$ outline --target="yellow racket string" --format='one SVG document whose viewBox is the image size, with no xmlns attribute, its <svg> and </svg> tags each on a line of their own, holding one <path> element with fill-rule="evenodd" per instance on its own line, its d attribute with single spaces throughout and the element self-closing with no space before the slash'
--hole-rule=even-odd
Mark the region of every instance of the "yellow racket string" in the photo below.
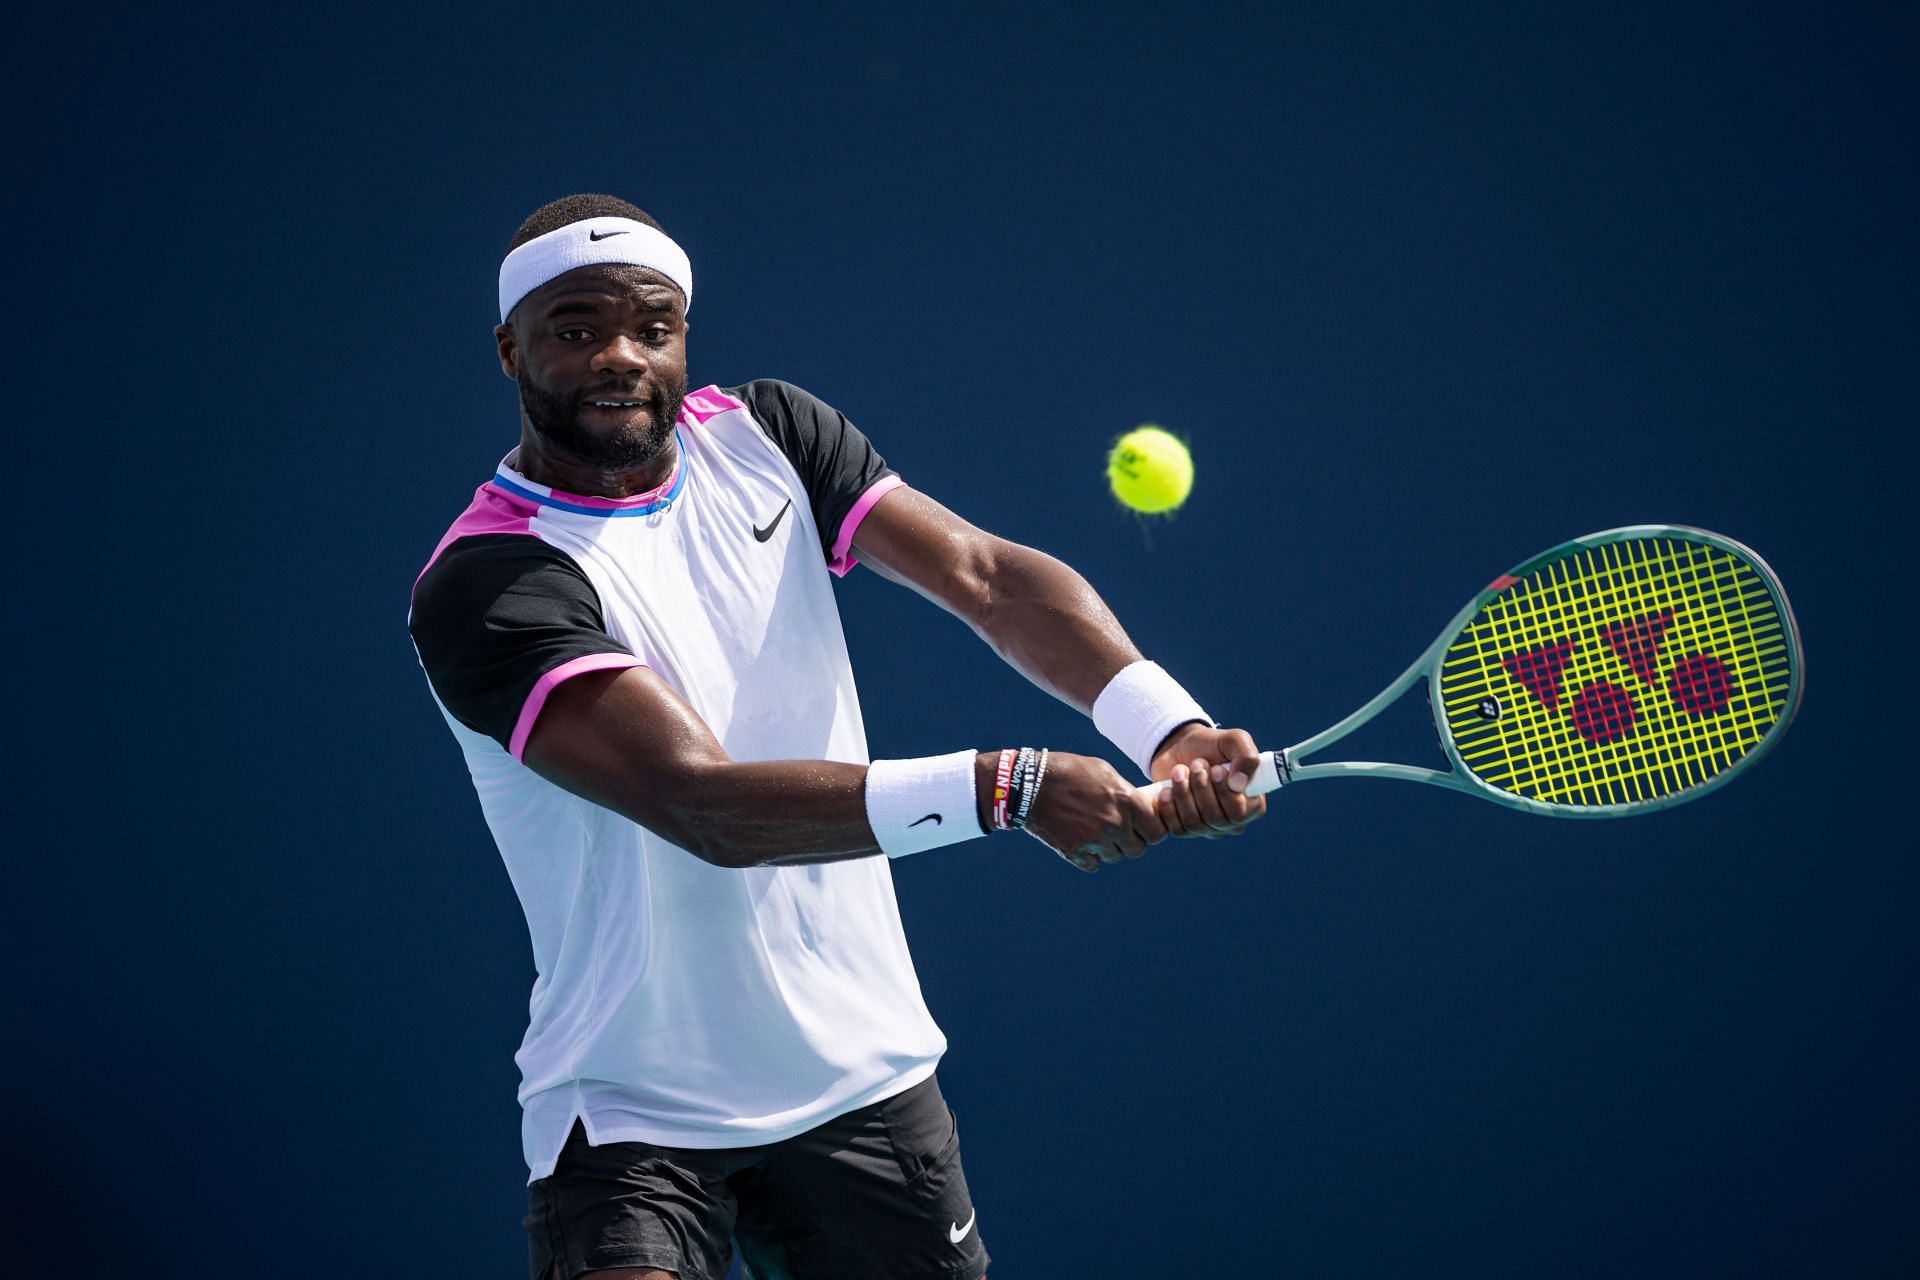
<svg viewBox="0 0 1920 1280">
<path fill-rule="evenodd" d="M 1775 597 L 1761 571 L 1732 551 L 1677 536 L 1629 538 L 1583 548 L 1532 569 L 1489 601 L 1451 642 L 1441 669 L 1442 720 L 1467 768 L 1490 786 L 1536 801 L 1577 806 L 1616 806 L 1655 801 L 1709 781 L 1737 764 L 1786 713 L 1792 686 L 1792 646 Z"/>
</svg>

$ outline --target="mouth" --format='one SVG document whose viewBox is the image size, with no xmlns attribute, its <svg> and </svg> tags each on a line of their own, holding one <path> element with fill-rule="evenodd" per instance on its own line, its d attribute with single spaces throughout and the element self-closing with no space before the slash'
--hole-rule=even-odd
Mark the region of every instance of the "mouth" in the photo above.
<svg viewBox="0 0 1920 1280">
<path fill-rule="evenodd" d="M 579 412 L 589 420 L 595 420 L 605 423 L 618 423 L 630 426 L 643 419 L 650 419 L 652 412 L 652 403 L 651 399 L 628 396 L 594 396 L 581 399 Z"/>
</svg>

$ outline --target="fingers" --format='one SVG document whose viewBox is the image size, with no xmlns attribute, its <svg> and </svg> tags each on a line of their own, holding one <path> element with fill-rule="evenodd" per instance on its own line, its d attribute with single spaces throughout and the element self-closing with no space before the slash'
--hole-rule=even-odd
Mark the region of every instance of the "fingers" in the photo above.
<svg viewBox="0 0 1920 1280">
<path fill-rule="evenodd" d="M 1233 825 L 1235 834 L 1266 813 L 1266 796 L 1247 796 L 1245 792 L 1263 761 L 1263 756 L 1256 750 L 1242 751 L 1236 748 L 1231 764 L 1227 767 L 1224 788 L 1219 794 L 1222 810 Z"/>
<path fill-rule="evenodd" d="M 1163 841 L 1169 833 L 1154 807 L 1105 760 L 1056 752 L 1027 822 L 1027 830 L 1079 871 L 1096 872 L 1102 863 L 1139 857 L 1149 845 Z"/>
<path fill-rule="evenodd" d="M 1251 735 L 1243 729 L 1227 729 L 1221 731 L 1215 745 L 1216 759 L 1229 763 L 1235 771 L 1242 771 L 1249 777 L 1258 763 L 1259 752 Z"/>
<path fill-rule="evenodd" d="M 1149 845 L 1156 844 L 1168 838 L 1171 833 L 1169 825 L 1162 817 L 1157 803 L 1143 798 L 1137 790 L 1129 788 L 1127 792 L 1127 800 L 1132 812 L 1133 831 L 1140 839 L 1139 847 L 1127 853 L 1128 857 L 1139 857 Z"/>
<path fill-rule="evenodd" d="M 1223 833 L 1238 834 L 1249 823 L 1266 813 L 1265 796 L 1249 796 L 1245 794 L 1263 758 L 1256 752 L 1245 756 L 1236 756 L 1229 765 L 1213 765 L 1209 772 L 1214 785 L 1213 794 L 1228 829 Z"/>
<path fill-rule="evenodd" d="M 1203 759 L 1195 759 L 1190 766 L 1190 786 L 1195 796 L 1195 805 L 1211 835 L 1224 834 L 1233 824 L 1223 811 L 1219 793 L 1224 791 L 1228 770 L 1225 765 L 1210 763 Z"/>
<path fill-rule="evenodd" d="M 1225 765 L 1224 772 L 1217 766 L 1209 771 L 1216 786 L 1236 795 L 1245 792 L 1261 763 L 1261 755 L 1250 733 L 1240 729 L 1222 729 L 1217 732 L 1209 756 L 1216 765 Z M 1231 817 L 1236 816 L 1233 806 L 1223 804 L 1223 810 Z"/>
<path fill-rule="evenodd" d="M 1246 791 L 1261 763 L 1261 757 L 1256 755 L 1245 759 L 1236 758 L 1228 767 L 1226 786 L 1229 791 L 1237 795 Z"/>
<path fill-rule="evenodd" d="M 1202 834 L 1205 824 L 1199 812 L 1193 793 L 1195 782 L 1192 776 L 1192 767 L 1186 764 L 1175 764 L 1169 779 L 1170 784 L 1162 796 L 1163 806 L 1169 812 L 1164 824 L 1177 835 L 1191 835 Z"/>
<path fill-rule="evenodd" d="M 1266 813 L 1265 797 L 1244 795 L 1244 790 L 1260 760 L 1257 752 L 1236 756 L 1231 767 L 1196 758 L 1190 764 L 1175 765 L 1159 804 L 1162 818 L 1171 835 L 1213 838 L 1241 833 L 1249 823 Z"/>
<path fill-rule="evenodd" d="M 1102 861 L 1109 862 L 1140 857 L 1150 845 L 1163 841 L 1169 834 L 1166 825 L 1161 819 L 1153 802 L 1140 796 L 1136 790 L 1122 782 L 1118 797 L 1124 824 L 1111 831 L 1111 839 L 1100 847 L 1099 857 Z"/>
<path fill-rule="evenodd" d="M 1190 764 L 1175 764 L 1166 794 L 1175 820 L 1166 825 L 1177 834 L 1212 838 L 1224 833 L 1234 825 L 1224 812 L 1215 784 L 1214 771 L 1219 770 L 1224 780 L 1225 767 L 1211 765 L 1205 760 L 1196 758 Z"/>
<path fill-rule="evenodd" d="M 1250 734 L 1243 730 L 1225 730 L 1221 735 L 1220 748 L 1229 762 L 1225 771 L 1224 790 L 1219 796 L 1223 812 L 1231 822 L 1234 835 L 1266 813 L 1265 796 L 1245 796 L 1246 791 L 1264 760 Z"/>
</svg>

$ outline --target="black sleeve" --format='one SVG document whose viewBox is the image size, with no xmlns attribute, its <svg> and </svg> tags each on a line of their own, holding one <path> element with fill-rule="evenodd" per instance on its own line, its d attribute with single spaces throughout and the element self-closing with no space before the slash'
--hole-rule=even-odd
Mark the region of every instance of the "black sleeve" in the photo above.
<svg viewBox="0 0 1920 1280">
<path fill-rule="evenodd" d="M 723 390 L 746 403 L 764 432 L 791 461 L 806 486 L 825 555 L 831 560 L 837 537 L 846 518 L 863 494 L 884 478 L 896 475 L 861 431 L 840 412 L 799 387 L 777 380 L 766 379 Z"/>
<path fill-rule="evenodd" d="M 566 663 L 596 655 L 632 658 L 631 650 L 607 634 L 598 593 L 571 557 L 530 535 L 490 534 L 462 538 L 448 547 L 416 584 L 409 628 L 428 679 L 441 702 L 459 722 L 515 751 L 513 736 L 543 676 Z"/>
</svg>

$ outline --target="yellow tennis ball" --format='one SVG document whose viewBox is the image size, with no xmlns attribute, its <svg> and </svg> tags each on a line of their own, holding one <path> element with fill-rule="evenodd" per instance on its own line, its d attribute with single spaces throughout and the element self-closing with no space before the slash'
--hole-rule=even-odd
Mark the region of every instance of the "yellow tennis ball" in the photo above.
<svg viewBox="0 0 1920 1280">
<path fill-rule="evenodd" d="M 1108 455 L 1107 473 L 1114 496 L 1124 505 L 1137 512 L 1159 514 L 1174 510 L 1186 501 L 1193 484 L 1193 462 L 1186 443 L 1157 425 L 1145 424 L 1121 436 Z"/>
</svg>

